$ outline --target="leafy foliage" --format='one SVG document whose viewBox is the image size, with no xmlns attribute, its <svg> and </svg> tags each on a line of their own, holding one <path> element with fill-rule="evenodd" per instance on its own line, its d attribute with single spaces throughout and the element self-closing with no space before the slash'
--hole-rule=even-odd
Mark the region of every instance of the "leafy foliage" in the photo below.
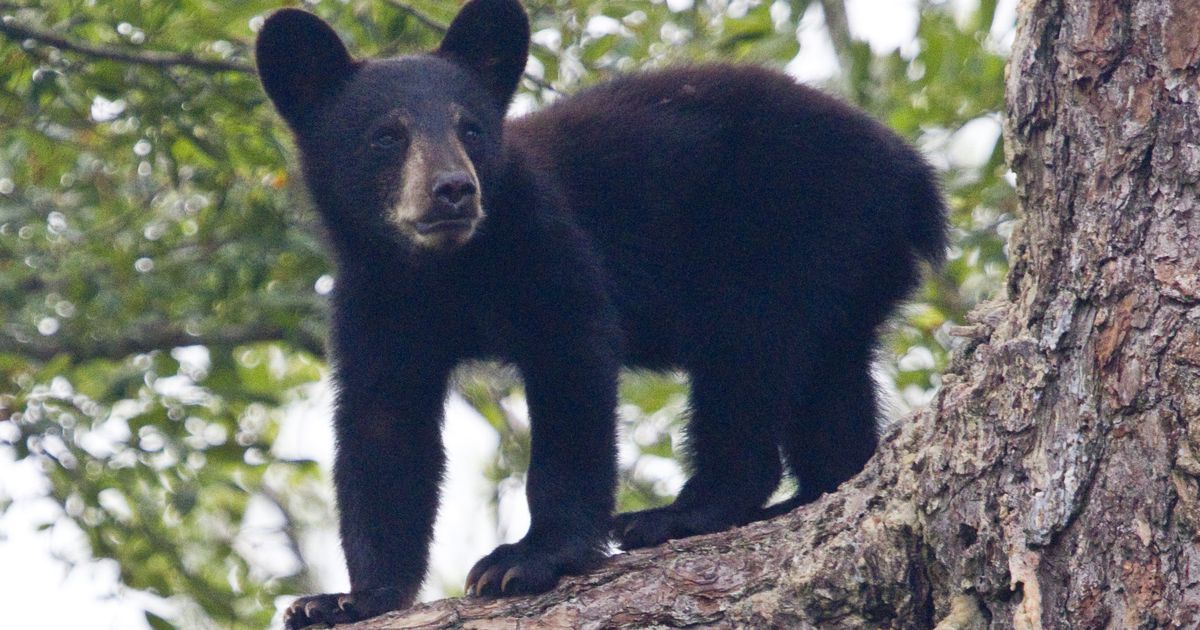
<svg viewBox="0 0 1200 630">
<path fill-rule="evenodd" d="M 253 0 L 240 3 L 49 0 L 0 4 L 0 256 L 0 447 L 41 466 L 61 513 L 56 522 L 83 532 L 94 556 L 115 559 L 125 586 L 172 600 L 170 619 L 147 611 L 149 625 L 261 627 L 275 614 L 277 596 L 308 590 L 314 585 L 296 533 L 307 523 L 331 518 L 324 481 L 314 461 L 285 459 L 273 447 L 288 404 L 306 397 L 323 372 L 324 298 L 334 280 L 313 217 L 288 166 L 294 164 L 285 131 L 265 101 L 251 68 L 253 32 L 276 3 Z M 529 108 L 617 72 L 700 59 L 746 60 L 782 67 L 800 51 L 796 33 L 801 16 L 841 2 L 726 0 L 695 2 L 544 0 L 529 3 L 536 43 L 518 107 Z M 951 154 L 960 137 L 995 125 L 1002 102 L 1002 55 L 990 37 L 996 0 L 984 0 L 969 20 L 957 20 L 940 4 L 923 4 L 915 53 L 878 53 L 849 37 L 837 89 L 937 155 Z M 995 290 L 1006 269 L 1002 235 L 1015 210 L 997 135 L 982 163 L 945 161 L 945 177 L 954 212 L 956 250 L 891 336 L 886 370 L 910 400 L 933 388 L 949 344 L 942 324 L 960 320 L 977 300 Z M 685 411 L 686 381 L 681 375 L 633 374 L 622 382 L 623 510 L 662 504 L 676 487 L 681 472 L 673 460 Z M 306 6 L 332 22 L 358 55 L 393 55 L 434 46 L 457 4 L 432 0 L 309 2 Z M 511 378 L 465 378 L 460 390 L 502 437 L 492 480 L 520 479 L 528 458 L 527 426 L 512 416 L 521 388 Z M 292 563 L 265 562 L 256 549 L 266 544 L 287 549 Z M 270 528 L 246 527 L 251 511 L 269 515 Z"/>
</svg>

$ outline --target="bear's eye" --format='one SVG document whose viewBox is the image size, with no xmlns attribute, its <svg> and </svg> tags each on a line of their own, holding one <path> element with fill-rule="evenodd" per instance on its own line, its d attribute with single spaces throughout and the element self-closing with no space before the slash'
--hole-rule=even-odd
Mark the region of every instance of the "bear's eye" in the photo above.
<svg viewBox="0 0 1200 630">
<path fill-rule="evenodd" d="M 471 141 L 477 140 L 482 136 L 483 132 L 482 128 L 477 123 L 470 121 L 463 122 L 460 132 L 464 140 Z"/>
<path fill-rule="evenodd" d="M 407 140 L 403 130 L 389 127 L 377 130 L 372 135 L 370 141 L 372 148 L 383 150 L 389 150 L 394 149 L 400 146 Z"/>
</svg>

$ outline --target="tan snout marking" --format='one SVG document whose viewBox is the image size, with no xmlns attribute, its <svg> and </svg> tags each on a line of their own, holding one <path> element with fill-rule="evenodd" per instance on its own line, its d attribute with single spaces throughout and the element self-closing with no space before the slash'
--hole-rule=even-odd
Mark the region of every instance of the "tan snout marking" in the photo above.
<svg viewBox="0 0 1200 630">
<path fill-rule="evenodd" d="M 445 239 L 439 235 L 416 235 L 413 225 L 424 219 L 437 202 L 433 196 L 433 179 L 441 172 L 460 170 L 467 172 L 478 193 L 473 197 L 474 213 L 481 220 L 484 215 L 480 202 L 481 187 L 474 165 L 456 134 L 451 131 L 440 141 L 435 141 L 427 136 L 417 136 L 411 141 L 405 163 L 401 172 L 401 187 L 397 201 L 386 214 L 389 222 L 421 243 L 438 244 Z"/>
<path fill-rule="evenodd" d="M 401 188 L 399 198 L 388 214 L 389 221 L 398 227 L 407 230 L 412 223 L 420 219 L 433 200 L 430 197 L 430 174 L 428 166 L 431 147 L 427 138 L 419 137 L 412 139 L 401 174 Z"/>
</svg>

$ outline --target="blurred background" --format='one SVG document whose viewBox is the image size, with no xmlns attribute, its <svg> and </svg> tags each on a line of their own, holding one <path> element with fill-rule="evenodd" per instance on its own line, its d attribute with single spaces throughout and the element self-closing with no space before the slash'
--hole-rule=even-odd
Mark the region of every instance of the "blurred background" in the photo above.
<svg viewBox="0 0 1200 630">
<path fill-rule="evenodd" d="M 332 450 L 324 348 L 328 294 L 335 281 L 314 215 L 297 178 L 288 133 L 262 94 L 251 66 L 254 34 L 277 2 L 26 0 L 0 3 L 0 596 L 6 628 L 262 628 L 298 593 L 346 589 L 347 580 L 338 547 L 328 470 Z M 1016 0 L 528 0 L 534 33 L 532 55 L 513 113 L 527 111 L 615 73 L 696 60 L 735 60 L 775 66 L 859 105 L 917 144 L 939 169 L 952 208 L 954 231 L 949 261 L 889 326 L 876 369 L 894 419 L 929 400 L 951 345 L 944 329 L 1002 286 L 1015 199 L 1000 140 L 1004 62 L 1012 36 Z M 451 462 L 424 599 L 457 595 L 470 565 L 499 542 L 519 539 L 527 524 L 523 493 L 529 425 L 521 385 L 509 372 L 486 365 L 464 370 L 448 403 L 445 436 Z M 674 454 L 686 408 L 687 379 L 681 374 L 629 373 L 621 382 L 621 510 L 668 503 L 685 476 Z M 406 54 L 434 47 L 459 4 L 440 0 L 322 0 L 299 4 L 331 21 L 357 56 Z"/>
</svg>

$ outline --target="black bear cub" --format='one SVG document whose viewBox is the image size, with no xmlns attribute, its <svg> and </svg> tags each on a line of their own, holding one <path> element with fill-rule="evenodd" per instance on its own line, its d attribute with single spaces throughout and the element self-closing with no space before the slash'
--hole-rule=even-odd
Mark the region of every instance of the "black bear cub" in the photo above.
<svg viewBox="0 0 1200 630">
<path fill-rule="evenodd" d="M 412 604 L 425 573 L 444 460 L 439 433 L 448 377 L 459 361 L 498 358 L 520 368 L 532 417 L 532 452 L 526 486 L 532 526 L 520 542 L 500 546 L 470 571 L 468 593 L 489 596 L 540 592 L 601 562 L 610 535 L 627 549 L 728 528 L 780 511 L 763 509 L 787 465 L 801 488 L 788 507 L 815 499 L 858 472 L 876 447 L 876 403 L 869 366 L 877 328 L 919 280 L 919 261 L 939 262 L 945 247 L 944 208 L 931 169 L 918 153 L 867 115 L 771 70 L 725 65 L 684 67 L 617 78 L 518 119 L 503 118 L 526 63 L 529 35 L 527 15 L 516 0 L 472 0 L 463 7 L 437 50 L 422 56 L 356 61 L 329 26 L 308 12 L 285 9 L 271 15 L 257 40 L 257 62 L 265 90 L 295 135 L 308 188 L 324 222 L 338 268 L 331 341 L 337 387 L 335 483 L 352 592 L 301 598 L 286 613 L 289 628 L 356 620 Z M 621 366 L 686 370 L 691 377 L 690 477 L 672 506 L 614 517 L 616 380 Z"/>
</svg>

